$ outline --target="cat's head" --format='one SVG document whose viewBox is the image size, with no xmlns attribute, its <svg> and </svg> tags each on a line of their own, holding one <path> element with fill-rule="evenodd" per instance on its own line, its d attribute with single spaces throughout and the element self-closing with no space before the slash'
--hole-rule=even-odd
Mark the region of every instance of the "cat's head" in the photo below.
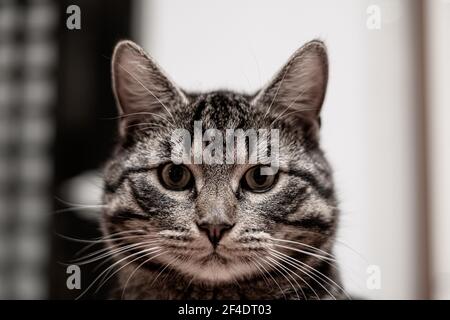
<svg viewBox="0 0 450 320">
<path fill-rule="evenodd" d="M 120 116 L 118 145 L 105 170 L 105 209 L 103 214 L 102 227 L 111 248 L 124 257 L 129 256 L 123 261 L 138 265 L 168 266 L 180 275 L 202 282 L 217 283 L 229 282 L 276 270 L 278 261 L 286 259 L 294 265 L 299 262 L 312 264 L 330 250 L 337 220 L 337 213 L 330 168 L 319 146 L 320 111 L 325 95 L 328 72 L 326 49 L 321 41 L 312 41 L 296 51 L 286 64 L 265 87 L 252 96 L 223 90 L 199 94 L 186 92 L 179 88 L 140 47 L 128 40 L 117 44 L 112 61 L 113 85 Z M 229 132 L 243 132 L 245 144 L 229 149 L 225 146 Z M 276 156 L 275 162 L 268 162 L 258 153 L 250 164 L 251 147 Z M 196 144 L 182 163 L 174 160 L 174 152 Z M 193 140 L 180 140 L 177 132 L 187 133 Z M 252 129 L 258 133 L 255 140 L 250 139 Z M 249 161 L 244 163 L 236 161 L 240 155 Z M 262 139 L 261 129 L 266 129 L 267 139 Z M 223 155 L 218 151 L 223 144 Z M 217 149 L 211 152 L 212 143 Z"/>
</svg>

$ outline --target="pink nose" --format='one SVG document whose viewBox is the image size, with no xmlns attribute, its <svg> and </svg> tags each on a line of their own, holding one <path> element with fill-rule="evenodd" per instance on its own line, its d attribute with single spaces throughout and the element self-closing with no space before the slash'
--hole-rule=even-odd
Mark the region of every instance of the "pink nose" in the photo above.
<svg viewBox="0 0 450 320">
<path fill-rule="evenodd" d="M 197 225 L 199 229 L 207 234 L 208 238 L 214 247 L 217 247 L 221 239 L 226 232 L 227 231 L 233 227 L 233 225 L 229 224 L 217 224 L 201 223 Z"/>
</svg>

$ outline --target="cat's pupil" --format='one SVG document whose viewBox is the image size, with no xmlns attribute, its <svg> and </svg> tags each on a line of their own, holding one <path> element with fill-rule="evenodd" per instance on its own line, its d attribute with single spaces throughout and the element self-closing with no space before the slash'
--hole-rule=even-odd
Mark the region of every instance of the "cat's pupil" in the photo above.
<svg viewBox="0 0 450 320">
<path fill-rule="evenodd" d="M 265 175 L 261 175 L 261 169 L 259 168 L 253 171 L 253 178 L 254 182 L 258 185 L 264 185 L 267 179 L 267 176 Z"/>
<path fill-rule="evenodd" d="M 182 167 L 180 166 L 172 166 L 169 170 L 169 176 L 172 181 L 172 182 L 177 183 L 181 181 L 184 175 L 184 171 Z"/>
</svg>

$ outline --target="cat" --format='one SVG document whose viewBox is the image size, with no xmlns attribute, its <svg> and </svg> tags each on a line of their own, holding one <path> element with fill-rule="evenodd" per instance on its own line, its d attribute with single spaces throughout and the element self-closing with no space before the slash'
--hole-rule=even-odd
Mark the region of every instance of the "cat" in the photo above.
<svg viewBox="0 0 450 320">
<path fill-rule="evenodd" d="M 328 61 L 326 47 L 320 40 L 313 40 L 297 50 L 269 83 L 253 95 L 223 90 L 201 93 L 187 92 L 176 85 L 147 53 L 135 43 L 126 40 L 118 43 L 113 53 L 112 64 L 113 90 L 119 112 L 118 143 L 104 170 L 104 205 L 101 226 L 110 254 L 114 256 L 118 282 L 111 298 L 134 299 L 334 299 L 345 298 L 333 250 L 339 213 L 330 166 L 319 144 L 320 115 L 328 80 Z M 210 128 L 224 132 L 229 129 L 279 129 L 279 169 L 269 174 L 263 174 L 266 163 L 222 164 L 175 163 L 171 155 L 175 146 L 172 137 L 174 130 L 182 129 L 193 134 L 195 121 L 202 123 L 203 131 Z"/>
</svg>

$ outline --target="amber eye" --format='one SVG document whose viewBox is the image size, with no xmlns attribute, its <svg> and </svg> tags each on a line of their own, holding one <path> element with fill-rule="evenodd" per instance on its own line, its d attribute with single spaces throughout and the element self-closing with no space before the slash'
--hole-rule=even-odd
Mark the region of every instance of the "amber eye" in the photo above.
<svg viewBox="0 0 450 320">
<path fill-rule="evenodd" d="M 260 166 L 256 166 L 248 170 L 245 174 L 242 180 L 242 187 L 253 192 L 265 192 L 272 188 L 274 184 L 276 179 L 276 175 L 265 175 L 261 174 L 261 169 L 264 168 Z"/>
<path fill-rule="evenodd" d="M 169 163 L 162 166 L 159 171 L 159 177 L 164 187 L 168 189 L 175 190 L 179 191 L 187 189 L 191 187 L 193 182 L 193 178 L 191 173 L 189 169 L 183 165 L 176 165 L 172 163 Z"/>
</svg>

